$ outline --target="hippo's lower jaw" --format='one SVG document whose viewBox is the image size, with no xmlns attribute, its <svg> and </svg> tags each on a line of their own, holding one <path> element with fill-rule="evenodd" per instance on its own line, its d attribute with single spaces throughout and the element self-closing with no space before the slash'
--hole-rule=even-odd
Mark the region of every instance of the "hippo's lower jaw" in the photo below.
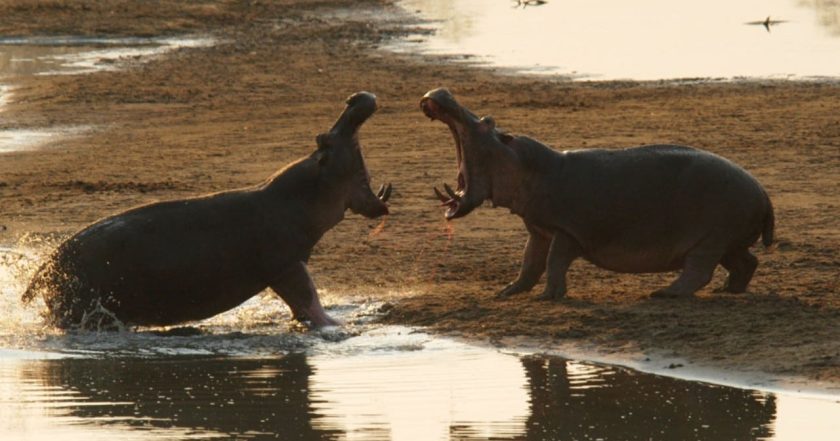
<svg viewBox="0 0 840 441">
<path fill-rule="evenodd" d="M 441 206 L 447 207 L 445 214 L 445 220 L 451 220 L 465 216 L 480 204 L 473 201 L 467 196 L 465 191 L 460 189 L 454 192 L 449 185 L 445 183 L 443 185 L 446 195 L 442 193 L 434 186 L 434 191 L 436 195 L 441 202 Z"/>
</svg>

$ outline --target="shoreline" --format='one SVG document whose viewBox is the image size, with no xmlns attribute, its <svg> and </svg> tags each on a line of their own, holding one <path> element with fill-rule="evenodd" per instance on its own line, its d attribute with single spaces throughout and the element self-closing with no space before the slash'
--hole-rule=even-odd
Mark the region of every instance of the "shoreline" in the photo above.
<svg viewBox="0 0 840 441">
<path fill-rule="evenodd" d="M 3 154 L 0 164 L 0 225 L 0 244 L 33 244 L 43 250 L 94 219 L 144 203 L 256 184 L 282 165 L 313 150 L 315 134 L 329 126 L 347 94 L 369 89 L 378 95 L 382 108 L 362 130 L 361 141 L 375 185 L 388 180 L 394 184 L 393 213 L 383 225 L 351 215 L 321 240 L 312 257 L 312 273 L 319 287 L 386 298 L 392 305 L 382 322 L 426 327 L 429 332 L 463 336 L 478 341 L 530 338 L 556 345 L 593 345 L 610 354 L 663 353 L 727 369 L 764 371 L 770 376 L 798 376 L 837 387 L 840 381 L 840 222 L 835 214 L 840 207 L 840 152 L 840 83 L 774 81 L 766 82 L 677 84 L 634 82 L 580 82 L 500 73 L 498 69 L 441 62 L 441 56 L 384 53 L 380 42 L 409 33 L 417 23 L 357 18 L 350 14 L 323 14 L 354 8 L 395 8 L 389 1 L 327 0 L 316 5 L 294 0 L 258 6 L 209 2 L 198 7 L 171 1 L 154 8 L 138 4 L 108 17 L 108 2 L 93 1 L 87 10 L 72 8 L 82 0 L 69 0 L 61 11 L 0 5 L 0 12 L 31 34 L 67 31 L 70 22 L 79 36 L 101 27 L 117 35 L 148 35 L 207 32 L 222 41 L 215 47 L 180 50 L 120 72 L 101 72 L 82 76 L 34 78 L 19 86 L 3 114 L 12 124 L 57 126 L 95 124 L 100 128 L 42 149 Z M 758 250 L 759 267 L 748 295 L 712 295 L 709 288 L 687 302 L 653 302 L 645 297 L 652 287 L 666 282 L 672 275 L 620 275 L 580 262 L 571 269 L 569 298 L 553 304 L 532 301 L 530 293 L 505 301 L 493 301 L 493 294 L 516 275 L 526 234 L 519 219 L 483 206 L 467 218 L 446 225 L 434 202 L 431 187 L 454 177 L 454 151 L 446 129 L 423 118 L 416 105 L 425 91 L 445 85 L 475 112 L 492 114 L 504 129 L 533 136 L 557 148 L 621 147 L 665 141 L 702 147 L 740 163 L 764 183 L 776 205 L 778 245 L 773 252 Z M 710 287 L 720 284 L 724 275 L 718 271 Z"/>
</svg>

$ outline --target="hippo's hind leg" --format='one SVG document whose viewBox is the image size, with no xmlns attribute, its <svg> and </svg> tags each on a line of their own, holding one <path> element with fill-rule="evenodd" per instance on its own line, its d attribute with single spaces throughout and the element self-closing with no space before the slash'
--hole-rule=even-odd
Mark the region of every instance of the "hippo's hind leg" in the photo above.
<svg viewBox="0 0 840 441">
<path fill-rule="evenodd" d="M 665 288 L 656 291 L 651 294 L 651 297 L 658 298 L 668 298 L 689 297 L 709 283 L 712 277 L 714 271 L 721 258 L 721 253 L 700 249 L 689 252 L 685 259 L 682 272 L 679 276 L 672 284 Z"/>
<path fill-rule="evenodd" d="M 527 224 L 526 225 L 530 235 L 526 244 L 522 265 L 517 279 L 508 285 L 497 294 L 497 298 L 506 298 L 513 295 L 529 291 L 536 285 L 546 268 L 546 262 L 552 238 L 547 232 Z"/>
<path fill-rule="evenodd" d="M 715 291 L 719 292 L 740 293 L 745 292 L 747 287 L 753 276 L 758 264 L 757 258 L 747 249 L 741 249 L 734 252 L 729 252 L 722 257 L 721 264 L 729 273 L 726 281 L 722 288 Z"/>
<path fill-rule="evenodd" d="M 563 298 L 567 292 L 566 281 L 566 274 L 572 262 L 581 255 L 582 251 L 580 246 L 576 240 L 562 231 L 557 231 L 553 237 L 548 254 L 547 261 L 547 280 L 544 292 L 537 298 L 541 300 L 557 300 Z"/>
</svg>

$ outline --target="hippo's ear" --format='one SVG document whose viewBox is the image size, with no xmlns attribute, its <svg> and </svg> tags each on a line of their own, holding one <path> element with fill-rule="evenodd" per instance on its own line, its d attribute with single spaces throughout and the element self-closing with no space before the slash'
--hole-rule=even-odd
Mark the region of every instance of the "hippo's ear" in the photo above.
<svg viewBox="0 0 840 441">
<path fill-rule="evenodd" d="M 479 121 L 490 129 L 495 129 L 496 127 L 496 123 L 493 117 L 488 115 L 487 116 L 483 116 Z"/>
<path fill-rule="evenodd" d="M 325 149 L 329 147 L 328 140 L 328 135 L 325 133 L 321 133 L 316 136 L 316 144 L 318 149 L 320 150 Z"/>
<path fill-rule="evenodd" d="M 330 153 L 326 150 L 321 148 L 319 148 L 319 150 L 315 152 L 315 153 L 314 157 L 320 167 L 326 164 L 328 160 L 329 154 Z"/>
</svg>

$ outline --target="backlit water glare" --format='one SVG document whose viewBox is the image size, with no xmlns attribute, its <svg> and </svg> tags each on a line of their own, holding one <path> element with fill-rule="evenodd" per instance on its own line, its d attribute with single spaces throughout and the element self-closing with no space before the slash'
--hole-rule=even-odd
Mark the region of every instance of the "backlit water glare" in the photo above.
<svg viewBox="0 0 840 441">
<path fill-rule="evenodd" d="M 102 71 L 118 70 L 130 63 L 144 62 L 178 48 L 190 47 L 194 48 L 212 45 L 214 41 L 208 38 L 105 38 L 69 36 L 65 37 L 0 37 L 0 154 L 40 147 L 63 138 L 81 133 L 90 128 L 61 126 L 41 127 L 7 127 L 3 120 L 6 105 L 13 99 L 16 82 L 23 77 L 58 75 L 76 75 Z"/>
<path fill-rule="evenodd" d="M 840 72 L 840 0 L 741 0 L 737 1 L 601 0 L 547 0 L 538 7 L 509 0 L 402 0 L 398 3 L 407 11 L 417 15 L 433 33 L 419 35 L 389 47 L 394 50 L 468 56 L 467 60 L 527 73 L 561 75 L 580 80 L 622 80 L 766 78 L 787 79 L 838 78 Z M 769 31 L 761 23 L 770 17 Z"/>
</svg>

